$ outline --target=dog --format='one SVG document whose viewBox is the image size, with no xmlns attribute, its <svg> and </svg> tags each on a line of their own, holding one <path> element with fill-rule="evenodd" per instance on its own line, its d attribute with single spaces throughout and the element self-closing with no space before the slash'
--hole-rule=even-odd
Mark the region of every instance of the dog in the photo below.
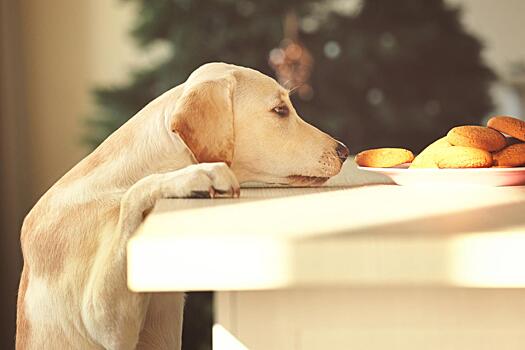
<svg viewBox="0 0 525 350">
<path fill-rule="evenodd" d="M 345 146 L 301 119 L 292 105 L 288 91 L 271 78 L 253 69 L 222 63 L 208 63 L 195 70 L 184 83 L 173 88 L 152 101 L 110 136 L 97 148 L 67 173 L 43 195 L 24 220 L 21 232 L 21 244 L 24 261 L 17 304 L 17 349 L 181 349 L 184 293 L 133 293 L 128 290 L 126 278 L 126 243 L 159 198 L 182 198 L 206 195 L 210 197 L 223 196 L 236 197 L 240 196 L 240 183 L 253 181 L 296 186 L 319 185 L 338 173 L 349 152 Z"/>
</svg>

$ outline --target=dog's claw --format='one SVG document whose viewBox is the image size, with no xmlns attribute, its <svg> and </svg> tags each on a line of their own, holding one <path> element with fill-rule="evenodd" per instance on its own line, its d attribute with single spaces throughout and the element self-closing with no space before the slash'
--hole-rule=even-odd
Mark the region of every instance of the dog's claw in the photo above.
<svg viewBox="0 0 525 350">
<path fill-rule="evenodd" d="M 234 199 L 235 198 L 240 198 L 240 188 L 233 188 L 232 186 L 232 191 Z"/>
<path fill-rule="evenodd" d="M 220 191 L 216 190 L 213 186 L 210 186 L 209 189 L 210 198 L 216 198 L 217 193 L 220 194 Z"/>
</svg>

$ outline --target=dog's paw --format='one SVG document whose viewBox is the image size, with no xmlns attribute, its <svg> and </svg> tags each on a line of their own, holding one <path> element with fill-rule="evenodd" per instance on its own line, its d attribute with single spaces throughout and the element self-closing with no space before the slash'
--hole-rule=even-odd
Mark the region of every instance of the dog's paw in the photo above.
<svg viewBox="0 0 525 350">
<path fill-rule="evenodd" d="M 229 197 L 240 197 L 240 186 L 235 176 L 228 166 L 224 163 L 202 163 L 189 166 L 173 173 L 173 178 L 165 182 L 162 187 L 163 197 L 168 198 L 206 198 Z"/>
</svg>

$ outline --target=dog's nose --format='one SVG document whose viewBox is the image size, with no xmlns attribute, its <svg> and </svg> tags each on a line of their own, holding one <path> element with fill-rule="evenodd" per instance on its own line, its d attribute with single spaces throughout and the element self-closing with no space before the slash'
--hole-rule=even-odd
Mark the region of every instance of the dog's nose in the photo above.
<svg viewBox="0 0 525 350">
<path fill-rule="evenodd" d="M 343 144 L 339 142 L 336 148 L 336 152 L 338 157 L 341 161 L 342 163 L 348 158 L 349 154 L 349 149 Z"/>
</svg>

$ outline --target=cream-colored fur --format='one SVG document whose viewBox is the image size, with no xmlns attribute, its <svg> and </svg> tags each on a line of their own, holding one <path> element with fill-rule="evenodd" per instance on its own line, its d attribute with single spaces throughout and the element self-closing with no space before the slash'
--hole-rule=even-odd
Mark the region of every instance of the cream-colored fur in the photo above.
<svg viewBox="0 0 525 350">
<path fill-rule="evenodd" d="M 53 186 L 38 202 L 24 220 L 21 237 L 24 264 L 19 291 L 16 340 L 18 349 L 180 349 L 184 296 L 180 293 L 158 294 L 141 294 L 129 292 L 126 283 L 126 243 L 159 198 L 201 196 L 238 196 L 241 182 L 256 181 L 296 185 L 320 184 L 339 172 L 347 151 L 333 139 L 300 119 L 290 101 L 287 91 L 270 78 L 254 70 L 221 63 L 211 63 L 198 68 L 186 82 L 168 91 L 150 103 L 113 134 Z"/>
</svg>

